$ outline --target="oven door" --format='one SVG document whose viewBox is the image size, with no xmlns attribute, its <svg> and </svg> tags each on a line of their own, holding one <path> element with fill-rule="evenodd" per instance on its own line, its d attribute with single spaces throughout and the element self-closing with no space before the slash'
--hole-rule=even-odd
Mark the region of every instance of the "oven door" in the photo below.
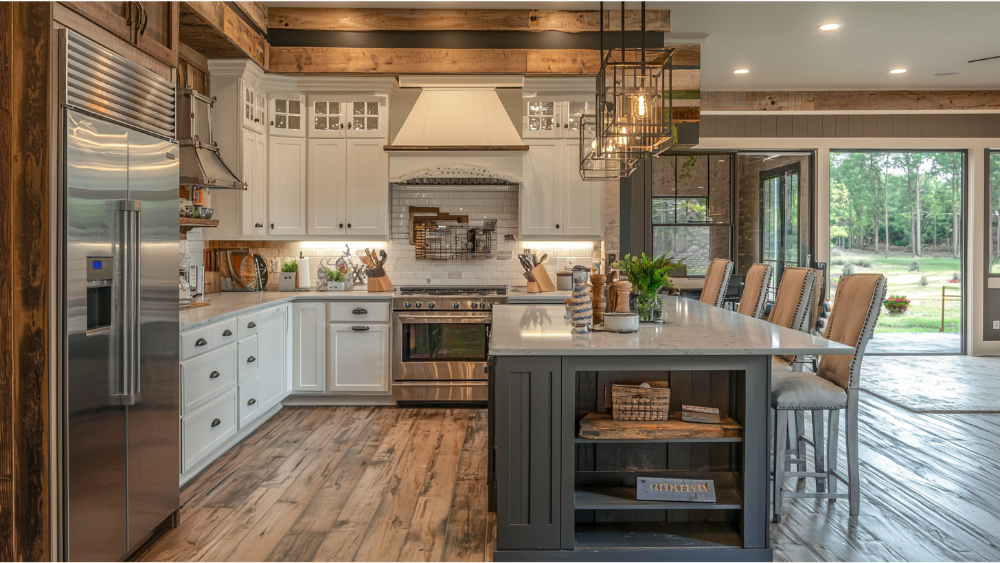
<svg viewBox="0 0 1000 563">
<path fill-rule="evenodd" d="M 490 312 L 461 312 L 441 313 L 429 311 L 425 313 L 395 313 L 393 336 L 393 380 L 398 381 L 424 381 L 487 380 L 486 366 L 491 318 Z"/>
</svg>

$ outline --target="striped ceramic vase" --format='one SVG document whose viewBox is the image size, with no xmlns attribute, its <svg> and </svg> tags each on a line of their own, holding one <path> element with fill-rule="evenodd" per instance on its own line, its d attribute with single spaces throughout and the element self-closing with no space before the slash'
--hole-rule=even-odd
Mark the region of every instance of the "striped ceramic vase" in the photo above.
<svg viewBox="0 0 1000 563">
<path fill-rule="evenodd" d="M 574 275 L 574 286 L 570 304 L 571 323 L 573 326 L 573 333 L 584 334 L 589 333 L 589 327 L 592 323 L 593 319 L 593 314 L 591 298 L 584 279 L 578 281 Z"/>
</svg>

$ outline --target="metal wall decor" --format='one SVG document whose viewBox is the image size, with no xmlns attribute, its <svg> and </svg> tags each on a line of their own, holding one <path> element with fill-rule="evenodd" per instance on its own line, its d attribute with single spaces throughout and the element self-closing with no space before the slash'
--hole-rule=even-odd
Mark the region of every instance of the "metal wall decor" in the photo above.
<svg viewBox="0 0 1000 563">
<path fill-rule="evenodd" d="M 645 2 L 641 2 L 641 43 L 639 47 L 627 47 L 625 39 L 625 2 L 621 9 L 621 39 L 619 48 L 604 49 L 604 11 L 602 2 L 600 7 L 601 15 L 601 66 L 597 76 L 597 98 L 596 133 L 590 158 L 581 160 L 581 175 L 588 178 L 586 169 L 600 168 L 605 172 L 617 168 L 619 177 L 629 176 L 638 160 L 652 156 L 670 147 L 673 139 L 672 76 L 672 59 L 675 49 L 662 46 L 647 48 L 645 44 Z M 593 161 L 609 160 L 619 162 L 600 165 Z"/>
</svg>

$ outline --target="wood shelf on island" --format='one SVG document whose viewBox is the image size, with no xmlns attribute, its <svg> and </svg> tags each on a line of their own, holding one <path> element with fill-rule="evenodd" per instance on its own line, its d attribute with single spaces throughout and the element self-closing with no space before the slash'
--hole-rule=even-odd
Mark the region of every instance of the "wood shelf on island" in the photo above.
<svg viewBox="0 0 1000 563">
<path fill-rule="evenodd" d="M 694 423 L 682 421 L 680 412 L 673 412 L 669 421 L 632 421 L 614 420 L 610 414 L 591 412 L 580 421 L 577 443 L 626 443 L 675 442 L 741 442 L 743 438 L 743 428 L 731 418 L 724 416 L 719 424 Z"/>
<path fill-rule="evenodd" d="M 738 528 L 727 522 L 610 522 L 608 523 L 577 523 L 575 527 L 575 548 L 579 550 L 606 548 L 628 550 L 637 555 L 640 551 L 668 548 L 737 548 L 742 546 L 742 537 Z"/>
<path fill-rule="evenodd" d="M 686 509 L 709 510 L 738 510 L 743 508 L 742 498 L 735 488 L 720 488 L 716 490 L 716 503 L 694 502 L 637 500 L 635 486 L 607 487 L 583 487 L 577 486 L 575 490 L 575 509 L 617 510 L 679 510 Z"/>
</svg>

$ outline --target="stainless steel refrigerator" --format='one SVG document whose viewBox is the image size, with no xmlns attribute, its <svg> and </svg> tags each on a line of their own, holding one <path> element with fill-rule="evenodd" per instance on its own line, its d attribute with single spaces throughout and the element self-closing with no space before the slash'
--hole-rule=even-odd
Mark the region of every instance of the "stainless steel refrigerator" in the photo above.
<svg viewBox="0 0 1000 563">
<path fill-rule="evenodd" d="M 177 142 L 63 107 L 64 272 L 66 376 L 65 383 L 65 550 L 69 560 L 117 561 L 143 543 L 158 525 L 179 509 L 178 163 Z"/>
</svg>

